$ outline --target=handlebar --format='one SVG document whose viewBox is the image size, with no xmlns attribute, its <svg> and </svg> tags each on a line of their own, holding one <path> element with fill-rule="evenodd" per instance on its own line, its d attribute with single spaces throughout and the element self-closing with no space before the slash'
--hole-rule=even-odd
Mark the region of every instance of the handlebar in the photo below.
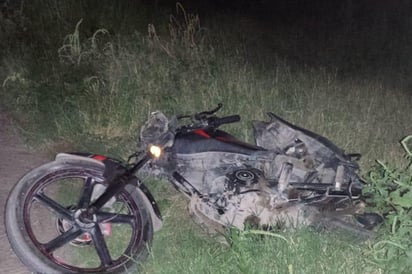
<svg viewBox="0 0 412 274">
<path fill-rule="evenodd" d="M 240 120 L 240 116 L 238 115 L 232 115 L 230 116 L 223 117 L 221 118 L 217 118 L 211 121 L 210 122 L 211 126 L 216 128 L 220 126 L 220 125 L 232 123 L 239 122 Z"/>
<path fill-rule="evenodd" d="M 215 129 L 224 124 L 234 123 L 240 121 L 240 115 L 234 115 L 218 118 L 214 114 L 222 108 L 223 105 L 220 102 L 217 107 L 209 111 L 204 111 L 197 113 L 193 115 L 183 115 L 177 116 L 178 120 L 185 118 L 190 118 L 195 124 L 183 126 L 179 129 L 184 131 L 191 130 L 199 128 L 210 128 Z"/>
</svg>

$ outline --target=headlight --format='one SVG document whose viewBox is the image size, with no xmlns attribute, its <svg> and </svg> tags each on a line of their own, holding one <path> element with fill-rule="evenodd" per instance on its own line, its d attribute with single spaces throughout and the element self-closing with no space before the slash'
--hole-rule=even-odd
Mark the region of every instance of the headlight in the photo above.
<svg viewBox="0 0 412 274">
<path fill-rule="evenodd" d="M 154 145 L 152 145 L 149 147 L 149 151 L 152 156 L 156 158 L 159 158 L 161 156 L 162 152 L 162 148 L 158 146 Z"/>
</svg>

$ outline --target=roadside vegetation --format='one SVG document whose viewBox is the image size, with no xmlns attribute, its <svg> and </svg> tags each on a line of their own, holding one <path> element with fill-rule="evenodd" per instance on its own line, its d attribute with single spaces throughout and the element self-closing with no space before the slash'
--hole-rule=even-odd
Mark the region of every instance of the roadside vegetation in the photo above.
<svg viewBox="0 0 412 274">
<path fill-rule="evenodd" d="M 390 23 L 376 21 L 380 14 L 371 14 L 367 25 L 351 25 L 346 31 L 336 32 L 333 26 L 320 24 L 319 37 L 304 35 L 308 30 L 296 28 L 298 23 L 278 24 L 274 27 L 266 27 L 264 22 L 236 12 L 209 14 L 202 17 L 179 4 L 144 5 L 139 1 L 64 1 L 21 1 L 20 5 L 2 7 L 0 15 L 0 105 L 11 114 L 28 143 L 53 152 L 66 148 L 96 152 L 125 159 L 137 146 L 139 129 L 151 111 L 161 110 L 169 115 L 195 112 L 213 108 L 220 102 L 224 104 L 223 114 L 241 114 L 243 122 L 226 127 L 240 138 L 253 142 L 250 120 L 266 119 L 266 112 L 271 111 L 294 123 L 326 136 L 348 152 L 360 152 L 363 156 L 360 162 L 364 178 L 371 183 L 370 191 L 378 193 L 372 203 L 388 218 L 376 241 L 360 243 L 346 235 L 326 234 L 308 230 L 280 231 L 280 237 L 233 233 L 231 246 L 223 245 L 203 234 L 199 227 L 191 223 L 181 196 L 162 182 L 147 182 L 161 206 L 165 225 L 155 236 L 153 249 L 149 261 L 142 266 L 146 273 L 378 273 L 387 272 L 406 273 L 412 268 L 411 215 L 412 202 L 411 155 L 409 138 L 401 147 L 399 140 L 412 133 L 411 112 L 412 99 L 410 73 L 412 68 L 410 19 L 399 16 L 394 24 L 400 24 L 396 32 L 386 31 Z"/>
</svg>

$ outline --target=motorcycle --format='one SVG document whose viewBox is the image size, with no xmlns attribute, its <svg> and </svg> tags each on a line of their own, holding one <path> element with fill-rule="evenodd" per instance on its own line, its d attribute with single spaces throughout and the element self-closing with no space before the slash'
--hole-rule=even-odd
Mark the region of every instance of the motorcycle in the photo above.
<svg viewBox="0 0 412 274">
<path fill-rule="evenodd" d="M 188 198 L 188 209 L 195 222 L 211 233 L 223 233 L 229 228 L 245 229 L 250 227 L 262 229 L 279 229 L 304 225 L 333 229 L 344 229 L 366 237 L 373 234 L 372 230 L 381 220 L 378 214 L 364 212 L 362 198 L 363 182 L 358 174 L 357 154 L 347 154 L 324 137 L 292 124 L 269 112 L 270 122 L 254 121 L 253 126 L 256 145 L 243 142 L 218 127 L 226 124 L 238 122 L 241 118 L 237 115 L 218 118 L 215 114 L 223 105 L 219 104 L 217 108 L 192 115 L 175 116 L 169 119 L 161 112 L 152 113 L 140 132 L 140 148 L 124 162 L 106 156 L 86 153 L 60 153 L 54 160 L 27 173 L 16 185 L 10 194 L 7 202 L 5 220 L 7 235 L 13 249 L 24 264 L 34 271 L 44 273 L 117 273 L 131 271 L 147 258 L 154 232 L 162 227 L 162 219 L 158 205 L 148 189 L 136 174 L 147 174 L 167 179 L 174 187 Z"/>
</svg>

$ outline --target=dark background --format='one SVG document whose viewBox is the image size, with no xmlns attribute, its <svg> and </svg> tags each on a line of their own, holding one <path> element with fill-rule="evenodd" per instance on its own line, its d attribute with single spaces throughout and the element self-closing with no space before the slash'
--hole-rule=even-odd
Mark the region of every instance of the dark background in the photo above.
<svg viewBox="0 0 412 274">
<path fill-rule="evenodd" d="M 412 59 L 410 55 L 412 48 L 412 1 L 404 0 L 389 1 L 385 0 L 276 0 L 229 1 L 225 0 L 211 0 L 207 1 L 180 1 L 185 8 L 200 15 L 201 22 L 207 27 L 210 22 L 219 18 L 223 28 L 232 27 L 234 32 L 241 32 L 241 28 L 233 18 L 249 20 L 251 28 L 262 34 L 258 37 L 249 37 L 245 39 L 255 40 L 250 43 L 252 48 L 256 49 L 256 42 L 260 51 L 266 51 L 268 56 L 280 56 L 299 66 L 319 66 L 338 71 L 342 77 L 348 76 L 355 77 L 360 74 L 364 77 L 376 77 L 387 84 L 399 86 L 409 90 L 411 85 L 409 77 L 412 67 Z M 141 5 L 147 5 L 154 20 L 174 10 L 175 1 L 143 1 Z"/>
</svg>

